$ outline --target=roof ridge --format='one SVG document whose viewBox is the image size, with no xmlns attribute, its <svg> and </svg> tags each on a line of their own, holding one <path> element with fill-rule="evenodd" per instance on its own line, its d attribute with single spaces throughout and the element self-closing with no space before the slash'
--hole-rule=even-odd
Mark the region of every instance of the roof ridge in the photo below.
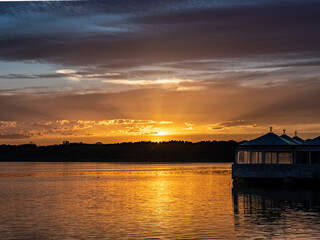
<svg viewBox="0 0 320 240">
<path fill-rule="evenodd" d="M 296 145 L 298 144 L 293 141 L 290 141 L 281 137 L 278 135 L 272 132 L 270 132 L 257 138 L 242 144 L 239 146 L 264 146 L 269 145 L 273 146 L 277 145 L 282 146 L 289 146 Z"/>
</svg>

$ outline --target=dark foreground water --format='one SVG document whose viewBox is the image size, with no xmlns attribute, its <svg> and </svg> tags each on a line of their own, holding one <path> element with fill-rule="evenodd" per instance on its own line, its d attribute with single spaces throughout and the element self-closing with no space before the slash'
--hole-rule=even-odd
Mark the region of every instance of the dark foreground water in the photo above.
<svg viewBox="0 0 320 240">
<path fill-rule="evenodd" d="M 0 239 L 147 239 L 283 239 L 320 239 L 320 193 L 314 190 L 243 188 L 232 188 L 231 164 L 120 164 L 98 163 L 0 163 Z"/>
</svg>

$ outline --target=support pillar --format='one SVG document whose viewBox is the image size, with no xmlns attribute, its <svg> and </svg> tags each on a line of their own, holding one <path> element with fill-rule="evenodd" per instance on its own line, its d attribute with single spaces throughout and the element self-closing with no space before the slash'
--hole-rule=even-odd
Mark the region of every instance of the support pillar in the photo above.
<svg viewBox="0 0 320 240">
<path fill-rule="evenodd" d="M 311 163 L 311 151 L 308 151 L 308 162 L 310 166 Z"/>
<path fill-rule="evenodd" d="M 237 164 L 238 162 L 238 151 L 236 148 L 235 152 L 235 156 L 234 163 Z"/>
<path fill-rule="evenodd" d="M 265 164 L 266 151 L 264 149 L 262 152 L 262 164 Z"/>
<path fill-rule="evenodd" d="M 296 150 L 293 150 L 292 155 L 292 164 L 296 164 L 296 157 L 297 153 Z"/>
</svg>

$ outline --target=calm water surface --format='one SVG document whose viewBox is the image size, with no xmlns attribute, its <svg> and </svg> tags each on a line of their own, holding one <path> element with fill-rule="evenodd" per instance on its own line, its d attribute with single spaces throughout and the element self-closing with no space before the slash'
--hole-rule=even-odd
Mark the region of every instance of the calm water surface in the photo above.
<svg viewBox="0 0 320 240">
<path fill-rule="evenodd" d="M 268 189 L 252 188 L 232 188 L 231 164 L 121 164 L 99 163 L 0 163 L 0 239 L 7 239 L 169 239 L 298 239 L 320 239 L 320 193 L 313 190 Z"/>
</svg>

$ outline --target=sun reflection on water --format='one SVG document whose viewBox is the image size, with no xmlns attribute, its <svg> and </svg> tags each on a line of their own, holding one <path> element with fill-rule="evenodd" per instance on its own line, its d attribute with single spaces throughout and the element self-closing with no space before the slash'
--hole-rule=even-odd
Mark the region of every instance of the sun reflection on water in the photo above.
<svg viewBox="0 0 320 240">
<path fill-rule="evenodd" d="M 318 212 L 313 210 L 320 206 L 320 198 L 313 192 L 304 192 L 246 189 L 232 189 L 232 183 L 229 164 L 122 164 L 98 163 L 0 163 L 0 213 L 0 236 L 4 239 L 34 239 L 34 235 L 41 239 L 148 239 L 152 238 L 163 239 L 236 239 L 256 238 L 258 236 L 272 238 L 275 231 L 280 239 L 299 233 L 303 240 L 319 235 L 319 231 L 313 226 L 320 221 Z M 305 211 L 300 205 L 310 202 Z"/>
</svg>

